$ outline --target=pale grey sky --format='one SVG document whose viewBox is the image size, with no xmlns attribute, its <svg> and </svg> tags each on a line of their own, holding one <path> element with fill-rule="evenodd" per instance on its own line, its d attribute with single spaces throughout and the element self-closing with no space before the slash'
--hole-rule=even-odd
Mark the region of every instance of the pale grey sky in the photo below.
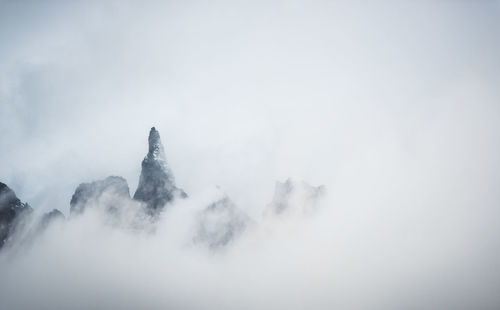
<svg viewBox="0 0 500 310">
<path fill-rule="evenodd" d="M 35 207 L 48 208 L 65 203 L 78 183 L 114 174 L 125 176 L 135 189 L 149 127 L 159 127 L 173 169 L 180 184 L 192 191 L 214 182 L 248 200 L 247 187 L 268 195 L 275 179 L 297 174 L 319 184 L 332 181 L 340 168 L 370 144 L 380 139 L 393 139 L 397 147 L 416 149 L 415 136 L 437 121 L 453 121 L 453 114 L 479 110 L 478 104 L 497 106 L 500 65 L 499 5 L 490 1 L 394 2 L 375 1 L 369 4 L 341 2 L 270 1 L 247 3 L 242 1 L 180 2 L 87 1 L 83 2 L 47 1 L 2 1 L 0 12 L 0 91 L 2 164 L 0 176 Z M 456 99 L 464 100 L 462 111 L 457 106 Z M 458 96 L 459 92 L 468 92 L 470 97 Z M 463 128 L 462 120 L 457 120 L 456 126 Z"/>
</svg>

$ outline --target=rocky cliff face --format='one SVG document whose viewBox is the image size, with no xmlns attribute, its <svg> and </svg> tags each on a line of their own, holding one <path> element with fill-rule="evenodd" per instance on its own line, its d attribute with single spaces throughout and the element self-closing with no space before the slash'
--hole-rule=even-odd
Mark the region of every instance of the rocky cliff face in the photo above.
<svg viewBox="0 0 500 310">
<path fill-rule="evenodd" d="M 99 208 L 109 213 L 109 223 L 135 229 L 142 229 L 157 219 L 157 215 L 171 202 L 177 198 L 187 198 L 186 192 L 176 186 L 173 174 L 167 164 L 163 146 L 161 142 L 159 132 L 153 127 L 150 131 L 148 141 L 148 152 L 142 163 L 142 168 L 138 187 L 132 200 L 127 182 L 123 177 L 111 176 L 103 180 L 80 184 L 75 191 L 70 202 L 70 212 L 71 216 L 80 214 L 89 208 Z M 194 236 L 190 237 L 194 243 L 204 245 L 213 250 L 224 247 L 232 242 L 246 230 L 253 222 L 247 214 L 238 208 L 226 194 L 222 193 L 213 202 L 198 212 L 195 219 Z M 266 208 L 265 215 L 280 216 L 287 214 L 294 214 L 300 216 L 314 212 L 326 190 L 324 186 L 312 186 L 303 181 L 289 179 L 284 182 L 276 182 L 275 193 L 272 201 Z M 13 238 L 13 231 L 20 232 L 26 219 L 30 219 L 27 215 L 34 213 L 29 205 L 21 202 L 7 185 L 0 183 L 0 247 Z M 38 228 L 24 234 L 26 239 L 30 239 L 55 221 L 64 220 L 62 213 L 56 209 L 40 217 Z M 20 234 L 16 233 L 16 240 Z"/>
<path fill-rule="evenodd" d="M 243 212 L 230 200 L 228 196 L 224 195 L 222 198 L 211 204 L 199 213 L 197 217 L 197 227 L 194 242 L 204 244 L 213 250 L 225 246 L 237 237 L 242 234 L 247 227 L 251 222 L 250 218 Z"/>
<path fill-rule="evenodd" d="M 124 178 L 116 176 L 110 176 L 103 180 L 100 180 L 89 183 L 83 183 L 78 186 L 70 201 L 70 211 L 71 215 L 79 214 L 89 207 L 98 206 L 106 209 L 107 211 L 114 212 L 118 210 L 123 202 L 131 199 L 130 196 L 128 184 Z"/>
<path fill-rule="evenodd" d="M 52 211 L 46 213 L 41 217 L 39 225 L 40 229 L 45 229 L 51 224 L 54 222 L 59 221 L 64 221 L 65 217 L 62 212 L 57 209 L 53 209 Z"/>
<path fill-rule="evenodd" d="M 17 224 L 26 216 L 32 212 L 32 208 L 26 203 L 22 203 L 17 197 L 14 191 L 9 188 L 6 184 L 0 182 L 0 249 L 6 243 L 13 232 Z"/>
<path fill-rule="evenodd" d="M 152 213 L 156 213 L 162 210 L 166 204 L 177 198 L 183 198 L 188 197 L 183 190 L 176 187 L 173 175 L 168 166 L 166 160 L 163 146 L 161 142 L 159 132 L 153 127 L 150 131 L 148 140 L 149 144 L 149 148 L 148 153 L 142 162 L 142 168 L 138 187 L 134 195 L 134 199 L 145 203 L 148 210 Z"/>
<path fill-rule="evenodd" d="M 166 160 L 163 146 L 161 142 L 159 132 L 153 127 L 149 133 L 148 144 L 148 152 L 142 163 L 142 168 L 138 187 L 134 195 L 134 200 L 144 204 L 146 213 L 153 215 L 157 215 L 164 207 L 168 203 L 177 198 L 182 198 L 187 197 L 186 193 L 182 190 L 176 187 L 173 175 L 168 166 Z M 124 178 L 116 176 L 111 176 L 103 180 L 80 184 L 73 195 L 70 204 L 70 211 L 72 215 L 81 213 L 88 207 L 98 206 L 114 213 L 120 210 L 120 206 L 126 205 L 130 204 L 131 200 L 127 182 Z"/>
</svg>

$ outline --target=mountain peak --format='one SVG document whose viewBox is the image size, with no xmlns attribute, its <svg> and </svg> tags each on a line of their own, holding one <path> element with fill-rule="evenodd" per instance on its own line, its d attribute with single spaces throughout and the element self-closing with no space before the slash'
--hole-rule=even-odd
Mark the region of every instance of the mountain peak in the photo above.
<svg viewBox="0 0 500 310">
<path fill-rule="evenodd" d="M 70 214 L 81 214 L 86 208 L 98 205 L 102 205 L 109 211 L 117 210 L 123 202 L 131 198 L 130 197 L 129 188 L 127 182 L 124 178 L 117 176 L 110 176 L 103 180 L 94 181 L 89 183 L 81 183 L 77 188 L 70 201 Z"/>
<path fill-rule="evenodd" d="M 159 133 L 156 129 L 155 127 L 152 127 L 149 134 L 148 140 L 149 146 L 148 157 L 156 159 L 160 159 L 164 160 L 164 152 L 163 145 L 162 145 Z"/>
<path fill-rule="evenodd" d="M 168 167 L 163 146 L 161 142 L 160 135 L 156 128 L 152 127 L 149 133 L 148 142 L 148 152 L 142 163 L 142 168 L 138 187 L 134 195 L 134 199 L 145 202 L 148 208 L 152 211 L 158 211 L 162 209 L 164 205 L 173 200 L 176 196 L 183 197 L 187 196 L 184 191 L 176 187 L 173 174 Z"/>
<path fill-rule="evenodd" d="M 266 212 L 268 214 L 280 214 L 284 213 L 307 214 L 313 213 L 317 208 L 319 201 L 326 194 L 326 189 L 324 185 L 316 186 L 312 186 L 307 183 L 306 182 L 296 178 L 289 178 L 283 182 L 276 182 L 273 200 L 268 206 Z"/>
</svg>

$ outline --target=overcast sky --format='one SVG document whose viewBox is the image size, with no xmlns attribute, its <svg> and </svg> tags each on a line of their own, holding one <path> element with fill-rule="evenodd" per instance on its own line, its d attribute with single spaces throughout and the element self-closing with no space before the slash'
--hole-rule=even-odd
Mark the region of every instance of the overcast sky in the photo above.
<svg viewBox="0 0 500 310">
<path fill-rule="evenodd" d="M 498 305 L 498 264 L 500 244 L 500 209 L 500 1 L 298 1 L 0 1 L 0 180 L 15 190 L 19 198 L 41 211 L 56 208 L 68 214 L 70 198 L 78 184 L 116 175 L 125 177 L 134 193 L 139 178 L 141 161 L 147 152 L 147 134 L 153 125 L 159 130 L 178 186 L 190 194 L 218 185 L 245 211 L 256 218 L 272 197 L 275 182 L 293 175 L 315 185 L 325 184 L 328 191 L 327 208 L 315 233 L 336 236 L 336 246 L 351 244 L 349 255 L 338 258 L 339 262 L 352 261 L 344 275 L 348 283 L 336 292 L 366 292 L 380 282 L 361 281 L 362 277 L 351 277 L 353 270 L 391 279 L 412 269 L 413 280 L 430 273 L 434 276 L 420 283 L 416 300 L 429 293 L 435 305 L 460 305 L 459 300 L 452 304 L 444 297 L 463 296 L 462 305 L 476 305 L 479 299 L 486 308 Z M 308 297 L 317 296 L 326 309 L 329 281 Z M 328 237 L 314 239 L 311 251 L 322 249 Z M 365 254 L 372 257 L 368 265 L 350 259 Z M 294 249 L 285 246 L 275 257 L 284 257 Z M 293 263 L 315 265 L 317 261 L 305 259 Z M 266 281 L 256 276 L 255 288 Z M 272 266 L 271 261 L 262 258 L 262 266 Z M 325 257 L 318 266 L 329 268 Z M 418 257 L 413 261 L 403 261 L 406 256 Z M 387 262 L 402 264 L 391 269 Z M 234 254 L 243 257 L 249 249 Z M 396 246 L 404 252 L 390 252 Z M 406 298 L 402 304 L 413 304 Z"/>
<path fill-rule="evenodd" d="M 387 2 L 378 1 L 368 4 L 324 1 L 198 2 L 163 1 L 143 3 L 128 1 L 1 1 L 0 14 L 0 120 L 1 132 L 0 175 L 21 197 L 37 208 L 67 210 L 71 194 L 78 184 L 112 175 L 124 175 L 133 191 L 137 183 L 149 128 L 154 125 L 160 130 L 169 161 L 179 184 L 189 192 L 215 183 L 246 201 L 271 194 L 274 181 L 293 174 L 317 184 L 338 181 L 340 172 L 346 165 L 374 151 L 394 153 L 399 150 L 422 161 L 422 152 L 433 152 L 461 164 L 456 169 L 484 164 L 484 156 L 496 158 L 500 63 L 499 4 L 494 1 Z M 380 142 L 389 144 L 395 149 L 389 150 Z"/>
</svg>

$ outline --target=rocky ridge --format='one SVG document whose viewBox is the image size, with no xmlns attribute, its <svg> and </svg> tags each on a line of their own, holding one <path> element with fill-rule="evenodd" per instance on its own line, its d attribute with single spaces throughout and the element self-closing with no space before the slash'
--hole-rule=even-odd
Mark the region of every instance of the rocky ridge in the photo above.
<svg viewBox="0 0 500 310">
<path fill-rule="evenodd" d="M 132 208 L 132 226 L 143 227 L 143 216 L 148 217 L 154 221 L 166 207 L 177 199 L 183 199 L 188 197 L 184 191 L 176 186 L 174 176 L 167 163 L 164 148 L 161 142 L 160 135 L 156 128 L 152 127 L 149 133 L 148 142 L 148 152 L 142 162 L 139 183 L 136 191 L 132 199 L 127 181 L 123 178 L 118 176 L 111 176 L 104 179 L 86 183 L 81 183 L 76 189 L 70 201 L 70 215 L 74 217 L 83 214 L 87 209 L 96 208 L 109 214 L 113 218 L 118 219 Z M 231 200 L 227 194 L 223 194 L 221 198 L 216 199 L 197 213 L 195 223 L 192 240 L 194 244 L 202 244 L 213 250 L 221 248 L 232 242 L 243 233 L 254 221 Z M 281 217 L 291 213 L 303 215 L 313 213 L 318 207 L 318 203 L 325 193 L 325 186 L 312 186 L 303 181 L 288 179 L 284 182 L 276 182 L 274 197 L 265 210 L 265 215 Z M 11 189 L 5 183 L 0 183 L 0 248 L 7 243 L 18 225 L 32 213 L 33 209 L 26 203 L 22 203 Z M 36 232 L 45 228 L 55 221 L 64 219 L 64 215 L 59 210 L 55 209 L 41 216 Z"/>
</svg>

